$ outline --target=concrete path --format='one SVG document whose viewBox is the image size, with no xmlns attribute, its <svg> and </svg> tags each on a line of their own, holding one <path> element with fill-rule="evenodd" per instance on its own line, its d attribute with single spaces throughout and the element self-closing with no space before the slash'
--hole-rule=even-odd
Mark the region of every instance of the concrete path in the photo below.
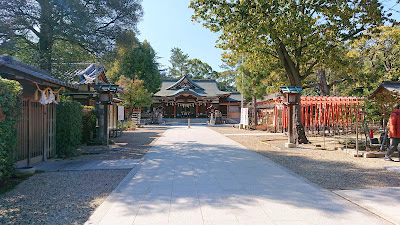
<svg viewBox="0 0 400 225">
<path fill-rule="evenodd" d="M 86 170 L 94 170 L 127 169 L 131 169 L 135 167 L 139 161 L 138 159 L 126 159 L 122 160 L 68 160 L 52 161 L 42 162 L 34 165 L 37 170 L 49 172 L 54 171 L 63 171 Z"/>
<path fill-rule="evenodd" d="M 280 166 L 224 136 L 205 127 L 193 126 L 190 130 L 185 127 L 173 127 L 166 131 L 140 163 L 127 176 L 100 207 L 95 211 L 86 224 L 212 224 L 220 225 L 225 224 L 273 224 L 277 225 L 292 224 L 338 225 L 343 224 L 390 224 L 389 222 L 333 193 L 311 183 Z"/>
<path fill-rule="evenodd" d="M 378 215 L 379 215 L 395 224 L 400 224 L 400 188 L 383 188 L 369 189 L 347 190 L 339 190 L 334 192 L 343 197 L 361 206 Z"/>
<path fill-rule="evenodd" d="M 400 166 L 384 166 L 383 168 L 387 170 L 392 171 L 398 173 L 400 173 Z"/>
<path fill-rule="evenodd" d="M 282 133 L 269 133 L 263 132 L 265 133 L 245 133 L 229 134 L 223 134 L 226 136 L 284 136 L 284 134 Z"/>
</svg>

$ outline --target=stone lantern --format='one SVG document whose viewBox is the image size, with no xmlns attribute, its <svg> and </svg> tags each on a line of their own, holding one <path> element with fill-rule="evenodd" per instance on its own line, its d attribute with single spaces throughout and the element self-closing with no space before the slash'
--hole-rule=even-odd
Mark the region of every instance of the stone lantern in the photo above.
<svg viewBox="0 0 400 225">
<path fill-rule="evenodd" d="M 97 113 L 96 113 L 98 121 L 97 134 L 97 141 L 103 144 L 104 145 L 108 145 L 109 141 L 109 136 L 108 115 L 109 113 L 108 106 L 113 104 L 113 100 L 114 94 L 121 90 L 120 89 L 118 85 L 104 84 L 98 84 L 93 88 L 96 92 L 98 97 L 96 103 L 96 109 Z"/>
<path fill-rule="evenodd" d="M 303 91 L 302 92 L 302 87 L 298 86 L 282 86 L 284 87 L 280 87 L 281 91 L 285 96 L 285 100 L 284 104 L 286 104 L 288 108 L 288 143 L 285 143 L 285 147 L 292 148 L 296 146 L 295 140 L 294 127 L 295 126 L 294 115 L 296 105 L 299 105 L 300 99 L 300 95 Z"/>
</svg>

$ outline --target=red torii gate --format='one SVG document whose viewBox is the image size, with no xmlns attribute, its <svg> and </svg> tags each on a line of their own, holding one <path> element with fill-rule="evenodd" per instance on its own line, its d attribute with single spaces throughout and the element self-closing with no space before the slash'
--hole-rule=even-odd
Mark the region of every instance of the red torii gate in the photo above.
<svg viewBox="0 0 400 225">
<path fill-rule="evenodd" d="M 329 127 L 333 126 L 344 127 L 353 126 L 352 118 L 355 118 L 356 112 L 360 112 L 360 104 L 365 102 L 359 97 L 343 97 L 321 96 L 304 96 L 300 98 L 301 115 L 302 121 L 305 131 L 313 131 L 327 126 Z M 284 97 L 279 97 L 274 100 L 275 105 L 274 110 L 274 127 L 277 132 L 277 119 L 279 117 L 279 110 L 281 110 L 282 126 L 285 130 L 288 125 L 288 109 L 284 102 Z M 359 115 L 361 120 L 363 119 L 363 115 Z"/>
</svg>

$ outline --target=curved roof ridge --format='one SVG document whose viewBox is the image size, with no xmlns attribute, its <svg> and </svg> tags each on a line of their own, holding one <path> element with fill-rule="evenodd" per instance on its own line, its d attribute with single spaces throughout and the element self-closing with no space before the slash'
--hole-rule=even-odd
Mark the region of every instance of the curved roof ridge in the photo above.
<svg viewBox="0 0 400 225">
<path fill-rule="evenodd" d="M 189 84 L 193 85 L 195 88 L 203 90 L 205 89 L 201 87 L 194 82 L 186 75 L 180 79 L 174 83 L 174 84 L 167 88 L 167 90 L 178 88 L 186 79 L 189 83 Z"/>
</svg>

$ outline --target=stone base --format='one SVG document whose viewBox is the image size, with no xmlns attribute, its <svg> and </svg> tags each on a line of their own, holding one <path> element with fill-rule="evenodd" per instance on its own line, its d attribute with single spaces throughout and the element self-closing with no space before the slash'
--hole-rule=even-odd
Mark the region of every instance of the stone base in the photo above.
<svg viewBox="0 0 400 225">
<path fill-rule="evenodd" d="M 292 148 L 296 147 L 296 144 L 292 143 L 285 143 L 285 147 L 288 148 Z"/>
</svg>

